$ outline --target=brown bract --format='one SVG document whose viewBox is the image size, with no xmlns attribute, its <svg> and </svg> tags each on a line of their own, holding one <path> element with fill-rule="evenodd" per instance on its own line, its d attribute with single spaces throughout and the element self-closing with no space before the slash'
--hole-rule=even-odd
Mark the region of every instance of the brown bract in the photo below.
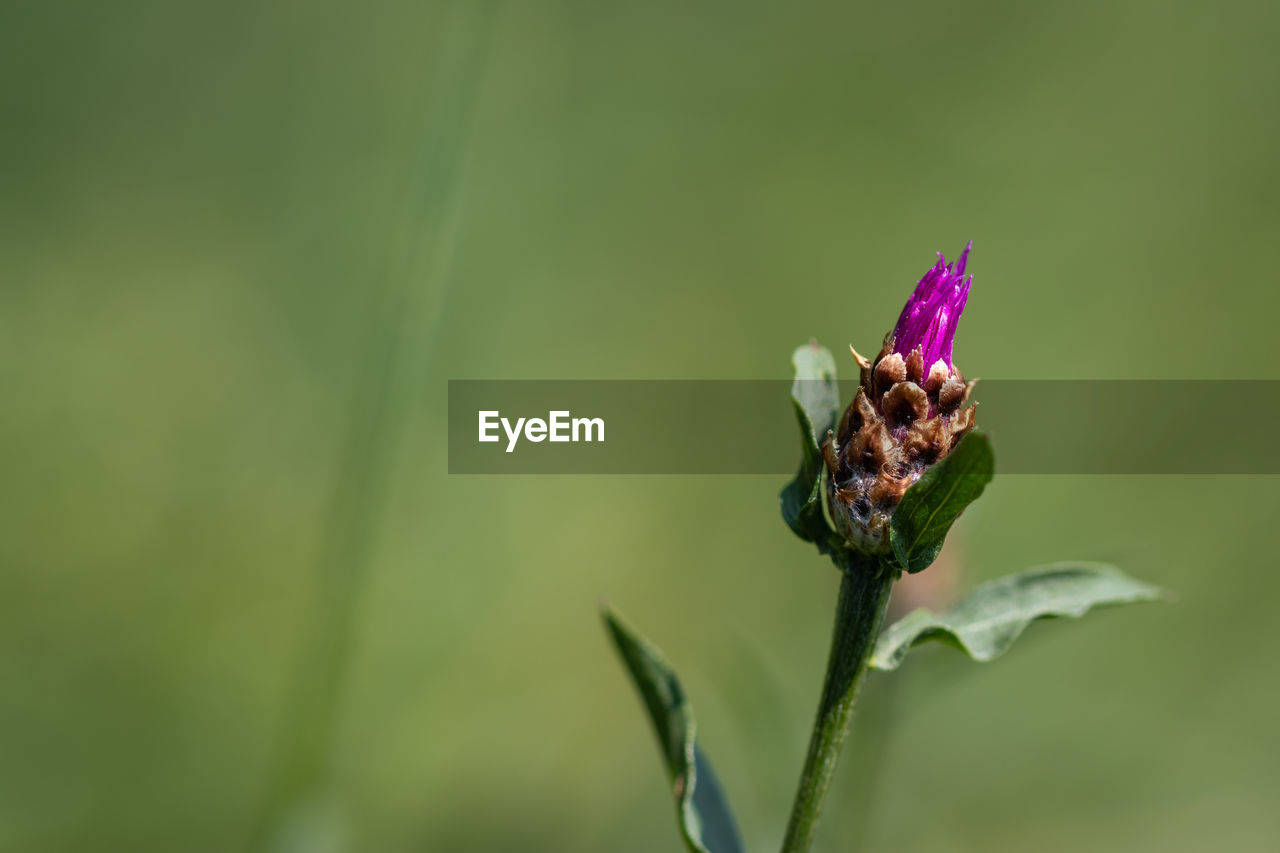
<svg viewBox="0 0 1280 853">
<path fill-rule="evenodd" d="M 946 456 L 958 440 L 974 426 L 974 406 L 965 407 L 974 383 L 965 381 L 958 370 L 952 371 L 942 359 L 926 368 L 919 347 L 905 357 L 894 352 L 891 338 L 872 362 L 853 352 L 861 373 L 859 390 L 834 431 L 829 431 L 821 447 L 829 476 L 826 484 L 830 510 L 839 532 L 854 546 L 875 554 L 889 550 L 888 522 L 906 489 L 916 482 L 929 465 Z"/>
</svg>

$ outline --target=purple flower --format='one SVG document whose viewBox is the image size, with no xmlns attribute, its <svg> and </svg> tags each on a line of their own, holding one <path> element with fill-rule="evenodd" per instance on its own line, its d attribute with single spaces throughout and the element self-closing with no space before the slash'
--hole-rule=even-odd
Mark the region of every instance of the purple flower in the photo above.
<svg viewBox="0 0 1280 853">
<path fill-rule="evenodd" d="M 942 256 L 918 283 L 894 329 L 875 358 L 870 360 L 852 351 L 861 371 L 858 392 L 836 427 L 820 445 L 829 479 L 827 486 L 828 502 L 837 531 L 854 547 L 870 553 L 887 553 L 890 548 L 889 521 L 901 498 L 932 464 L 945 457 L 974 424 L 974 406 L 966 406 L 974 382 L 966 382 L 951 360 L 956 325 L 965 306 L 971 282 L 964 275 L 971 244 L 952 265 Z"/>
<path fill-rule="evenodd" d="M 971 241 L 954 264 L 947 264 L 945 257 L 939 252 L 938 261 L 919 282 L 904 308 L 893 331 L 893 351 L 905 358 L 918 348 L 922 350 L 924 374 L 928 374 L 932 366 L 940 360 L 945 364 L 948 373 L 953 373 L 952 350 L 957 323 L 964 309 L 972 279 L 963 277 L 971 245 Z"/>
</svg>

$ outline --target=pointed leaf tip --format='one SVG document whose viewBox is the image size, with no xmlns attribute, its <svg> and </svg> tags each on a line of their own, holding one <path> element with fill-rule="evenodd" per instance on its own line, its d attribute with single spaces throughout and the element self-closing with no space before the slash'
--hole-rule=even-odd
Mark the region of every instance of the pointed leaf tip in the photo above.
<svg viewBox="0 0 1280 853">
<path fill-rule="evenodd" d="M 602 607 L 602 617 L 610 636 L 640 696 L 657 738 L 672 783 L 680 829 L 686 844 L 693 853 L 744 853 L 744 847 L 726 796 L 706 755 L 696 740 L 696 724 L 692 708 L 675 673 L 658 648 L 637 633 L 610 607 Z"/>
</svg>

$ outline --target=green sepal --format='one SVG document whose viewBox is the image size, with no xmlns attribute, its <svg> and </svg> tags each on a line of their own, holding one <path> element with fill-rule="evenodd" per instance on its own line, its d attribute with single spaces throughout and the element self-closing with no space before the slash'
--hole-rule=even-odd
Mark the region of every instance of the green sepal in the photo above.
<svg viewBox="0 0 1280 853">
<path fill-rule="evenodd" d="M 692 708 L 673 670 L 659 650 L 627 625 L 616 612 L 606 606 L 601 612 L 609 634 L 640 695 L 655 732 L 672 785 L 680 830 L 687 845 L 693 853 L 744 853 L 744 846 L 726 796 L 707 757 L 696 741 L 696 723 Z"/>
<path fill-rule="evenodd" d="M 928 468 L 903 496 L 890 521 L 890 541 L 893 553 L 900 566 L 909 573 L 919 572 L 933 563 L 942 547 L 949 529 L 965 507 L 978 497 L 994 476 L 994 458 L 989 439 L 983 434 L 971 431 L 943 458 Z"/>
<path fill-rule="evenodd" d="M 829 523 L 823 511 L 821 492 L 824 468 L 820 447 L 828 432 L 835 427 L 841 411 L 834 358 L 829 351 L 814 342 L 796 349 L 792 357 L 794 372 L 791 396 L 800 431 L 802 455 L 800 467 L 796 476 L 780 493 L 782 514 L 791 530 L 803 540 L 814 543 L 823 554 L 835 554 L 844 545 Z"/>
</svg>

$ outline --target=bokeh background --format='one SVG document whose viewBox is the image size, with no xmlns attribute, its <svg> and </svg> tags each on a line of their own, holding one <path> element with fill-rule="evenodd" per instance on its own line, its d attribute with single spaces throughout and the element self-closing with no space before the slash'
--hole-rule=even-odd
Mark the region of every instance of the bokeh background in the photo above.
<svg viewBox="0 0 1280 853">
<path fill-rule="evenodd" d="M 838 578 L 782 526 L 773 477 L 448 477 L 445 382 L 451 378 L 785 378 L 792 347 L 809 339 L 874 349 L 936 249 L 952 254 L 972 237 L 975 283 L 955 352 L 966 374 L 992 378 L 1280 378 L 1275 359 L 1280 172 L 1280 7 L 1273 3 L 611 2 L 4 2 L 0 12 L 0 838 L 3 851 L 676 851 L 673 811 L 651 733 L 597 620 L 605 596 L 662 647 L 680 670 L 752 851 L 777 846 L 815 705 Z M 876 681 L 821 829 L 823 851 L 1270 851 L 1280 830 L 1275 527 L 1280 485 L 1274 477 L 1004 477 L 965 516 L 949 549 L 957 589 L 1028 565 L 1071 557 L 1110 561 L 1177 592 L 1178 601 L 1037 626 L 998 664 L 975 666 L 948 649 L 917 653 L 895 679 Z M 1203 441 L 1228 443 L 1250 404 L 1204 413 Z M 874 794 L 848 781 L 856 762 L 879 768 Z M 1099 429 L 1160 431 L 1162 419 L 1117 424 L 1098 411 Z"/>
</svg>

